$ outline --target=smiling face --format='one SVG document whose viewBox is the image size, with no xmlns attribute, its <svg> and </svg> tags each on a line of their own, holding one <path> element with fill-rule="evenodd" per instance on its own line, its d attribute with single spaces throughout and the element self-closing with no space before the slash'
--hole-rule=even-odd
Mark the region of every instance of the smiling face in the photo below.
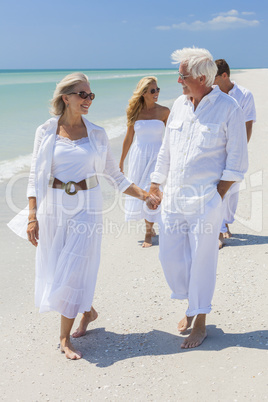
<svg viewBox="0 0 268 402">
<path fill-rule="evenodd" d="M 151 82 L 153 83 L 150 83 L 147 90 L 145 94 L 143 94 L 144 99 L 146 103 L 150 103 L 155 102 L 153 103 L 157 102 L 159 94 L 159 92 L 157 92 L 157 87 L 158 89 L 156 82 Z M 150 92 L 153 90 L 155 90 L 153 94 Z"/>
<path fill-rule="evenodd" d="M 68 109 L 72 114 L 77 115 L 87 114 L 88 110 L 92 103 L 92 101 L 88 96 L 86 99 L 82 99 L 79 95 L 75 94 L 70 94 L 72 95 L 63 95 L 63 99 L 65 102 L 65 104 L 68 104 Z M 72 92 L 78 93 L 84 91 L 89 94 L 90 93 L 91 93 L 90 85 L 88 83 L 84 82 L 80 82 L 74 86 L 74 88 Z"/>
<path fill-rule="evenodd" d="M 179 68 L 179 72 L 186 78 L 182 79 L 179 75 L 178 82 L 182 85 L 183 93 L 183 94 L 194 98 L 199 96 L 202 89 L 202 82 L 203 78 L 201 77 L 193 78 L 190 74 L 187 69 L 187 65 L 181 63 Z"/>
</svg>

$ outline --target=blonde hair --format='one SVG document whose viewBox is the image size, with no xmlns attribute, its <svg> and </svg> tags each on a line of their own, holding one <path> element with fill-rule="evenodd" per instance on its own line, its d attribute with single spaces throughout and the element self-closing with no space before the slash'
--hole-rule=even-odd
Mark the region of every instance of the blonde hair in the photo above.
<svg viewBox="0 0 268 402">
<path fill-rule="evenodd" d="M 88 77 L 84 74 L 80 72 L 76 72 L 68 75 L 63 78 L 56 86 L 56 88 L 54 92 L 52 100 L 50 102 L 51 106 L 50 113 L 54 115 L 61 115 L 64 113 L 66 106 L 62 98 L 62 95 L 67 95 L 74 91 L 74 89 L 75 85 L 81 82 L 85 82 L 89 84 L 89 82 Z"/>
<path fill-rule="evenodd" d="M 134 124 L 136 120 L 137 120 L 138 116 L 142 109 L 144 105 L 144 99 L 143 94 L 145 94 L 148 89 L 149 85 L 154 82 L 157 84 L 157 78 L 153 76 L 149 76 L 141 79 L 137 85 L 137 86 L 132 96 L 129 100 L 129 104 L 127 110 L 127 126 L 135 125 Z"/>
</svg>

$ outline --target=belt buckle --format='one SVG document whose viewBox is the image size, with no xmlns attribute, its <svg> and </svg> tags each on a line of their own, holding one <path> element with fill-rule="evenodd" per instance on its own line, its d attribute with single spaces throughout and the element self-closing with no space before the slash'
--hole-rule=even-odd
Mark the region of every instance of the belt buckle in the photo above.
<svg viewBox="0 0 268 402">
<path fill-rule="evenodd" d="M 77 192 L 76 188 L 75 190 L 71 192 L 71 186 L 74 185 L 74 188 L 76 183 L 73 181 L 69 181 L 69 182 L 65 184 L 65 192 L 69 195 L 75 195 Z"/>
</svg>

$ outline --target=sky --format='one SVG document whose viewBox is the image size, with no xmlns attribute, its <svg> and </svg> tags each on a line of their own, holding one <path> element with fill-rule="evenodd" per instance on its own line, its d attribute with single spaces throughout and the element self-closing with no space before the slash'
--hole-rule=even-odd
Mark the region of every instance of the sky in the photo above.
<svg viewBox="0 0 268 402">
<path fill-rule="evenodd" d="M 226 59 L 231 68 L 268 68 L 268 0 L 227 0 L 223 2 L 211 0 L 95 0 L 0 0 L 0 69 L 82 69 L 173 68 L 170 56 L 174 50 L 192 46 L 206 48 L 210 51 L 215 59 L 222 58 Z"/>
</svg>

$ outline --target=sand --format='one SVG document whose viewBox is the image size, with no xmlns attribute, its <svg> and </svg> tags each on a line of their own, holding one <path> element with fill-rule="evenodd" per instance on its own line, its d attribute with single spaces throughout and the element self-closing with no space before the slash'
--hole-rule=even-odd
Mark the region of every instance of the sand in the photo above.
<svg viewBox="0 0 268 402">
<path fill-rule="evenodd" d="M 144 237 L 142 223 L 132 223 L 128 227 L 124 222 L 124 216 L 119 206 L 112 208 L 108 196 L 113 196 L 113 190 L 104 184 L 105 208 L 109 211 L 104 214 L 105 231 L 103 239 L 101 264 L 94 301 L 94 306 L 99 313 L 99 318 L 91 324 L 85 337 L 73 341 L 84 354 L 80 361 L 68 361 L 58 348 L 59 338 L 59 317 L 58 313 L 39 314 L 34 305 L 34 268 L 35 248 L 15 235 L 4 224 L 14 215 L 2 196 L 0 213 L 1 229 L 0 318 L 2 347 L 0 376 L 1 400 L 16 401 L 191 401 L 261 401 L 267 399 L 267 296 L 268 235 L 267 190 L 268 184 L 267 154 L 268 132 L 266 119 L 268 107 L 268 70 L 259 70 L 245 70 L 234 76 L 236 82 L 250 89 L 254 95 L 257 111 L 257 120 L 249 146 L 250 167 L 241 190 L 236 222 L 231 226 L 234 236 L 220 252 L 219 259 L 216 289 L 213 301 L 213 312 L 207 317 L 208 337 L 200 347 L 192 350 L 183 350 L 179 347 L 184 337 L 177 332 L 177 322 L 184 314 L 187 303 L 170 299 L 170 291 L 166 283 L 158 258 L 157 237 L 151 249 L 142 249 L 141 244 Z M 25 206 L 25 179 L 15 185 L 14 198 L 19 207 Z M 111 141 L 115 155 L 119 161 L 122 138 Z M 0 185 L 1 194 L 5 194 L 7 182 Z"/>
</svg>

